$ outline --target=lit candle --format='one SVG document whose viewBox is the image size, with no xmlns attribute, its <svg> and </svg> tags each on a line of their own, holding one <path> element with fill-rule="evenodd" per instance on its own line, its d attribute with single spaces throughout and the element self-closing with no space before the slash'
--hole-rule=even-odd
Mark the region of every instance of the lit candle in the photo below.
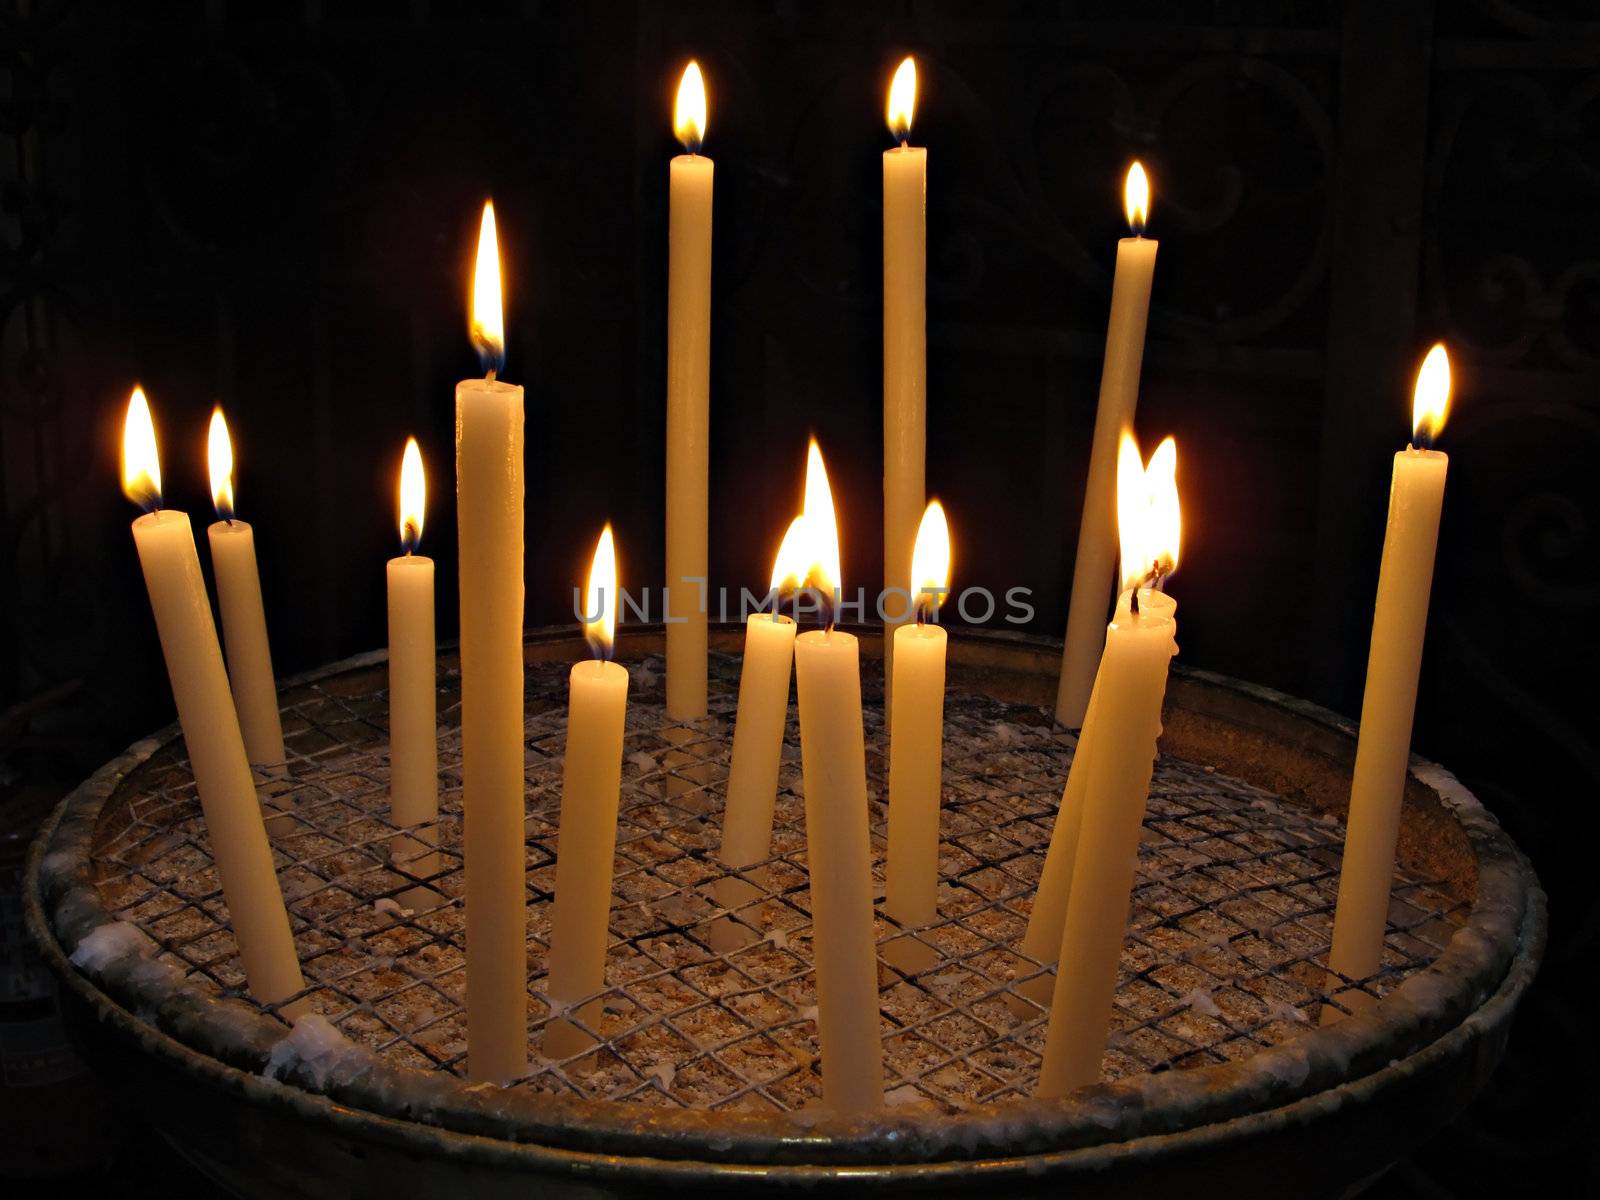
<svg viewBox="0 0 1600 1200">
<path fill-rule="evenodd" d="M 771 613 L 757 612 L 747 618 L 720 855 L 722 864 L 737 871 L 770 858 L 772 825 L 788 705 L 796 622 L 775 610 Z M 805 584 L 809 564 L 803 561 L 808 536 L 803 515 L 794 519 L 776 557 L 769 595 Z M 719 903 L 732 912 L 758 896 L 765 882 L 765 869 L 726 876 L 717 882 Z M 750 929 L 726 918 L 712 924 L 712 948 L 724 953 L 749 941 Z"/>
<path fill-rule="evenodd" d="M 471 335 L 488 367 L 486 379 L 461 381 L 456 387 L 456 460 L 459 539 L 460 636 L 468 1048 L 468 1070 L 472 1080 L 506 1082 L 526 1072 L 527 1036 L 523 703 L 524 389 L 495 379 L 504 351 L 499 259 L 492 204 L 484 204 L 474 277 Z"/>
<path fill-rule="evenodd" d="M 131 525 L 217 870 L 250 992 L 260 1003 L 277 1004 L 303 989 L 303 981 L 201 573 L 189 519 L 185 513 L 162 509 L 158 452 L 149 408 L 142 390 L 135 387 L 129 403 L 123 437 L 123 488 L 128 497 L 147 511 Z"/>
<path fill-rule="evenodd" d="M 887 108 L 888 127 L 898 144 L 883 153 L 883 256 L 884 588 L 912 591 L 912 555 L 917 528 L 925 503 L 926 385 L 926 149 L 908 145 L 917 92 L 916 62 L 909 56 L 899 66 L 891 83 Z M 913 604 L 890 593 L 883 606 L 889 618 L 884 642 L 886 676 L 892 696 L 892 657 L 897 644 L 891 630 L 912 619 Z"/>
<path fill-rule="evenodd" d="M 612 888 L 628 678 L 627 669 L 610 660 L 614 642 L 618 587 L 612 530 L 608 523 L 600 536 L 587 582 L 583 619 L 593 659 L 576 664 L 570 673 L 568 721 L 556 858 L 556 877 L 547 989 L 553 1010 L 562 1012 L 603 988 Z M 559 1060 L 581 1051 L 590 1039 L 566 1017 L 558 1016 L 545 1027 L 544 1054 Z M 597 1000 L 578 1012 L 581 1020 L 593 1029 L 601 1006 Z"/>
<path fill-rule="evenodd" d="M 675 130 L 687 153 L 673 157 L 670 166 L 667 399 L 666 560 L 669 609 L 666 630 L 666 710 L 675 721 L 704 718 L 707 710 L 707 544 L 709 445 L 709 363 L 713 181 L 714 161 L 699 153 L 707 125 L 707 102 L 700 68 L 692 61 L 684 71 L 676 98 Z"/>
<path fill-rule="evenodd" d="M 1096 736 L 1086 767 L 1085 794 L 1037 1096 L 1054 1097 L 1097 1080 L 1107 1039 L 1121 949 L 1126 933 L 1139 841 L 1160 730 L 1161 709 L 1170 659 L 1176 653 L 1175 622 L 1170 613 L 1145 608 L 1137 599 L 1143 581 L 1163 578 L 1175 562 L 1180 529 L 1175 479 L 1176 451 L 1163 444 L 1147 469 L 1140 469 L 1137 450 L 1128 436 L 1118 462 L 1118 517 L 1124 545 L 1123 581 L 1131 591 L 1125 606 L 1121 601 L 1107 631 L 1096 691 Z"/>
<path fill-rule="evenodd" d="M 804 633 L 796 639 L 795 654 L 806 821 L 807 850 L 824 1101 L 835 1112 L 861 1112 L 883 1104 L 883 1081 L 862 716 L 857 638 L 833 628 L 830 616 L 826 629 Z M 837 531 L 829 485 L 818 452 L 816 472 L 807 472 L 806 528 L 815 548 L 807 557 L 818 565 L 814 576 L 821 590 L 832 596 L 841 588 Z"/>
<path fill-rule="evenodd" d="M 399 486 L 399 520 L 403 554 L 387 561 L 387 586 L 389 644 L 391 804 L 392 818 L 397 825 L 409 826 L 432 822 L 437 816 L 437 746 L 434 560 L 415 554 L 422 533 L 426 501 L 426 482 L 417 439 L 409 438 L 404 449 Z"/>
<path fill-rule="evenodd" d="M 941 796 L 943 717 L 947 631 L 933 622 L 949 584 L 951 554 L 948 525 L 941 505 L 935 500 L 928 505 L 916 537 L 912 576 L 916 589 L 917 621 L 894 630 L 893 687 L 890 720 L 888 835 L 885 912 L 904 928 L 915 929 L 930 925 L 937 916 L 939 827 Z M 913 938 L 900 938 L 886 946 L 886 958 L 913 972 L 931 964 L 937 958 L 931 947 Z"/>
<path fill-rule="evenodd" d="M 1125 186 L 1125 204 L 1132 235 L 1118 244 L 1105 354 L 1079 533 L 1056 708 L 1056 721 L 1070 728 L 1082 727 L 1104 640 L 1104 619 L 1117 556 L 1116 469 L 1119 437 L 1132 426 L 1137 401 L 1153 275 L 1159 242 L 1143 235 L 1149 208 L 1149 184 L 1142 166 L 1136 162 L 1129 169 Z"/>
<path fill-rule="evenodd" d="M 1450 394 L 1450 366 L 1442 343 L 1429 352 L 1418 374 L 1414 395 L 1414 443 L 1394 456 L 1388 520 L 1380 570 L 1329 967 L 1349 980 L 1360 981 L 1376 973 L 1381 963 L 1437 541 L 1448 463 L 1447 454 L 1429 448 L 1443 425 Z M 1374 1003 L 1371 994 L 1350 988 L 1335 997 L 1345 1008 L 1357 1011 Z M 1322 1023 L 1331 1023 L 1344 1015 L 1331 1005 L 1323 1005 Z"/>
<path fill-rule="evenodd" d="M 234 702 L 249 761 L 259 766 L 278 767 L 285 763 L 285 752 L 257 565 L 252 526 L 235 518 L 231 440 L 220 406 L 213 413 L 208 436 L 208 463 L 216 512 L 220 519 L 209 527 L 208 534 L 217 589 L 228 671 Z"/>
</svg>

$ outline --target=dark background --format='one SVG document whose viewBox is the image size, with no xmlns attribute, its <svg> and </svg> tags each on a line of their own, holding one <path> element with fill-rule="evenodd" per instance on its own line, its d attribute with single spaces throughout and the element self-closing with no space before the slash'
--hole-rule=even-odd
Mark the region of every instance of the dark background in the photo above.
<svg viewBox="0 0 1600 1200">
<path fill-rule="evenodd" d="M 700 58 L 711 99 L 707 152 L 717 160 L 712 371 L 712 585 L 759 586 L 799 496 L 806 434 L 821 437 L 842 514 L 846 585 L 880 585 L 880 171 L 885 87 L 899 57 L 916 53 L 922 81 L 913 141 L 929 148 L 928 483 L 952 514 L 959 586 L 1032 587 L 1039 634 L 1063 630 L 1127 161 L 1141 157 L 1154 180 L 1151 232 L 1161 243 L 1138 423 L 1144 445 L 1177 435 L 1185 520 L 1182 661 L 1277 686 L 1353 715 L 1358 709 L 1392 453 L 1407 441 L 1413 369 L 1432 340 L 1448 340 L 1456 373 L 1449 483 L 1416 726 L 1415 747 L 1463 776 L 1535 860 L 1552 898 L 1552 949 L 1495 1086 L 1460 1123 L 1388 1179 L 1386 1196 L 1469 1196 L 1555 1162 L 1585 1172 L 1597 1101 L 1562 1084 L 1597 1065 L 1595 1021 L 1581 994 L 1600 929 L 1588 847 L 1595 843 L 1596 454 L 1600 452 L 1600 23 L 1591 4 L 1550 0 L 864 3 L 186 3 L 8 2 L 0 6 L 0 718 L 0 808 L 16 844 L 43 804 L 173 711 L 117 485 L 121 418 L 131 383 L 143 381 L 157 415 L 169 504 L 209 521 L 203 438 L 211 405 L 225 404 L 235 436 L 239 514 L 255 525 L 277 671 L 288 674 L 380 644 L 400 447 L 415 432 L 433 475 L 424 551 L 440 560 L 440 636 L 455 635 L 452 383 L 479 370 L 467 337 L 467 278 L 481 201 L 495 197 L 508 276 L 508 379 L 528 386 L 528 622 L 565 622 L 599 524 L 615 521 L 625 585 L 659 581 L 662 553 L 666 195 L 672 94 L 687 56 Z"/>
</svg>

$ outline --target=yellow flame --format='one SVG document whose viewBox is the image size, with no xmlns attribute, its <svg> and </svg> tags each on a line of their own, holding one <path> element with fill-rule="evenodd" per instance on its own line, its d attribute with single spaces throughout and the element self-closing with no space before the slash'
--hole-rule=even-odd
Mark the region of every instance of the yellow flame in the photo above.
<svg viewBox="0 0 1600 1200">
<path fill-rule="evenodd" d="M 232 478 L 234 462 L 229 433 L 222 409 L 218 406 L 213 412 L 208 433 L 208 464 L 212 494 L 216 511 L 219 517 L 231 520 L 234 514 L 234 496 Z"/>
<path fill-rule="evenodd" d="M 1442 431 L 1449 405 L 1451 386 L 1451 370 L 1445 346 L 1440 342 L 1430 350 L 1419 369 L 1414 391 L 1413 430 L 1417 441 L 1430 442 Z"/>
<path fill-rule="evenodd" d="M 674 122 L 675 135 L 688 152 L 697 153 L 705 137 L 708 119 L 708 103 L 702 74 L 697 62 L 691 61 L 684 70 L 676 96 Z"/>
<path fill-rule="evenodd" d="M 839 543 L 836 516 L 828 478 L 818 443 L 813 437 L 809 445 L 805 487 L 804 514 L 809 545 L 809 560 L 812 565 L 808 573 L 807 582 L 830 596 L 836 590 L 842 590 Z"/>
<path fill-rule="evenodd" d="M 795 517 L 786 531 L 775 559 L 769 591 L 782 593 L 804 586 L 811 572 L 811 536 L 804 514 Z"/>
<path fill-rule="evenodd" d="M 1135 236 L 1142 236 L 1147 222 L 1150 203 L 1150 186 L 1144 167 L 1136 160 L 1128 170 L 1125 185 L 1125 209 L 1129 226 Z"/>
<path fill-rule="evenodd" d="M 1131 434 L 1124 432 L 1119 448 L 1117 484 L 1119 534 L 1121 545 L 1121 588 L 1139 587 L 1158 577 L 1170 574 L 1178 566 L 1181 538 L 1181 510 L 1176 482 L 1176 442 L 1170 437 L 1164 440 L 1151 456 L 1148 466 L 1142 464 L 1137 444 Z"/>
<path fill-rule="evenodd" d="M 617 568 L 612 528 L 607 522 L 598 540 L 587 582 L 584 604 L 584 634 L 595 657 L 609 659 L 613 651 L 618 601 Z"/>
<path fill-rule="evenodd" d="M 424 467 L 417 440 L 412 436 L 407 442 L 403 453 L 399 486 L 399 521 L 401 541 L 407 552 L 414 550 L 419 543 L 424 524 L 426 501 L 426 483 Z"/>
<path fill-rule="evenodd" d="M 948 524 L 944 510 L 938 501 L 929 502 L 919 526 L 913 549 L 912 570 L 914 608 L 920 615 L 941 605 L 948 594 L 951 567 L 951 548 Z"/>
<path fill-rule="evenodd" d="M 161 479 L 158 451 L 150 408 L 141 387 L 135 386 L 130 397 L 124 424 L 122 467 L 124 493 L 128 498 L 148 511 L 161 507 Z"/>
<path fill-rule="evenodd" d="M 501 273 L 494 209 L 491 201 L 486 201 L 483 209 L 474 272 L 470 336 L 480 352 L 491 364 L 498 364 L 504 356 L 504 332 Z"/>
<path fill-rule="evenodd" d="M 891 133 L 903 144 L 908 140 L 913 118 L 917 94 L 917 75 L 915 61 L 908 55 L 897 68 L 890 87 L 887 106 L 887 122 Z"/>
</svg>

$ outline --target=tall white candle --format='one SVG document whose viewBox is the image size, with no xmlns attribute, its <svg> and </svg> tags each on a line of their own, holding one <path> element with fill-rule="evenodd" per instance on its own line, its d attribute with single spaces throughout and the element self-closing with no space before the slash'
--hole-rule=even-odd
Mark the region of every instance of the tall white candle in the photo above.
<svg viewBox="0 0 1600 1200">
<path fill-rule="evenodd" d="M 426 488 L 420 451 L 415 437 L 407 440 L 402 462 L 400 491 L 400 525 L 403 553 L 387 563 L 391 795 L 392 818 L 397 825 L 410 826 L 433 821 L 437 816 L 438 790 L 437 753 L 437 702 L 434 579 L 434 560 L 415 554 L 424 523 Z"/>
<path fill-rule="evenodd" d="M 124 430 L 123 483 L 125 494 L 148 511 L 131 525 L 221 886 L 251 995 L 264 1004 L 280 1003 L 303 989 L 303 981 L 235 710 L 188 517 L 184 513 L 160 509 L 160 472 L 153 427 L 145 395 L 137 387 L 131 397 Z"/>
<path fill-rule="evenodd" d="M 1056 722 L 1071 728 L 1082 727 L 1102 648 L 1107 604 L 1114 579 L 1116 556 L 1116 467 L 1119 438 L 1133 425 L 1145 345 L 1147 320 L 1158 242 L 1143 236 L 1149 205 L 1148 179 L 1137 161 L 1129 170 L 1125 187 L 1125 202 L 1133 236 L 1119 241 L 1100 391 L 1081 518 L 1056 707 Z"/>
<path fill-rule="evenodd" d="M 894 629 L 895 650 L 890 718 L 889 797 L 885 912 L 904 928 L 917 929 L 933 923 L 937 916 L 944 696 L 947 631 L 930 620 L 948 588 L 950 565 L 950 535 L 942 506 L 936 501 L 929 503 L 916 536 L 912 578 L 916 586 L 917 622 Z M 890 961 L 912 971 L 932 964 L 931 946 L 911 938 L 900 938 L 885 949 Z"/>
<path fill-rule="evenodd" d="M 669 198 L 668 360 L 667 364 L 666 561 L 669 610 L 666 628 L 666 705 L 668 716 L 676 720 L 700 719 L 707 714 L 707 633 L 709 418 L 709 360 L 714 162 L 699 152 L 707 124 L 707 107 L 701 69 L 692 61 L 683 74 L 676 101 L 675 129 L 687 152 L 673 158 L 670 167 Z"/>
<path fill-rule="evenodd" d="M 883 153 L 883 262 L 884 588 L 912 591 L 912 555 L 917 527 L 925 504 L 926 396 L 926 149 L 908 145 L 917 89 L 915 62 L 910 56 L 899 65 L 890 88 L 887 113 L 889 128 L 899 144 Z M 889 618 L 885 637 L 886 673 L 892 695 L 893 629 L 913 618 L 911 602 L 891 594 L 883 607 Z"/>
<path fill-rule="evenodd" d="M 1374 974 L 1380 966 L 1387 918 L 1448 460 L 1444 453 L 1412 445 L 1394 457 L 1388 521 L 1381 563 L 1329 965 L 1338 974 L 1357 982 Z M 1431 350 L 1418 375 L 1414 399 L 1414 440 L 1428 445 L 1442 426 L 1450 392 L 1450 368 L 1443 345 Z M 1374 1003 L 1371 994 L 1353 987 L 1335 996 L 1345 1008 L 1358 1011 Z M 1344 1014 L 1332 1005 L 1323 1005 L 1322 1023 L 1334 1022 Z"/>
<path fill-rule="evenodd" d="M 474 284 L 473 338 L 492 365 L 487 379 L 463 381 L 456 387 L 456 455 L 459 562 L 468 1051 L 468 1071 L 473 1080 L 504 1082 L 523 1074 L 527 1065 L 527 1011 L 523 705 L 524 389 L 493 379 L 504 345 L 493 207 L 484 205 Z"/>
<path fill-rule="evenodd" d="M 1154 762 L 1169 663 L 1176 651 L 1175 622 L 1170 614 L 1138 604 L 1140 581 L 1147 576 L 1161 577 L 1176 565 L 1180 532 L 1175 476 L 1176 450 L 1170 438 L 1159 447 L 1148 469 L 1142 469 L 1131 437 L 1125 436 L 1118 461 L 1118 511 L 1123 547 L 1123 578 L 1132 588 L 1109 625 L 1095 692 L 1095 738 L 1087 760 L 1085 793 L 1037 1095 L 1050 1098 L 1097 1080 L 1108 1034 L 1119 960 L 1127 925 L 1140 834 Z"/>
<path fill-rule="evenodd" d="M 830 627 L 800 635 L 794 644 L 806 817 L 806 834 L 824 1102 L 838 1112 L 863 1112 L 883 1104 L 882 1048 L 879 1026 L 876 937 L 873 907 L 858 644 L 856 638 Z M 827 481 L 818 453 L 815 472 L 808 469 L 806 526 L 816 543 L 814 580 L 829 594 L 840 587 L 837 529 Z"/>
<path fill-rule="evenodd" d="M 220 520 L 210 526 L 208 532 L 222 624 L 230 684 L 249 761 L 259 766 L 278 767 L 285 763 L 285 751 L 260 584 L 252 527 L 234 516 L 232 444 L 220 406 L 213 413 L 208 436 L 208 462 L 215 505 Z"/>
<path fill-rule="evenodd" d="M 609 927 L 628 679 L 627 669 L 608 659 L 613 647 L 618 588 L 612 531 L 607 524 L 597 545 L 585 594 L 584 629 L 596 658 L 576 664 L 570 673 L 568 720 L 558 832 L 555 894 L 547 988 L 553 1009 L 560 1013 L 603 988 Z M 545 1027 L 544 1055 L 559 1060 L 581 1051 L 590 1039 L 566 1016 L 558 1016 Z M 592 1029 L 599 1014 L 597 1001 L 576 1013 Z"/>
</svg>

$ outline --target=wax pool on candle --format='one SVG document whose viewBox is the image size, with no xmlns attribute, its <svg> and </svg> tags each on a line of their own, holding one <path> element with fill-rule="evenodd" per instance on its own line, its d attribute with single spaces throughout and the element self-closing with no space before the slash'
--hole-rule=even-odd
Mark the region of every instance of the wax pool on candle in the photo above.
<svg viewBox="0 0 1600 1200">
<path fill-rule="evenodd" d="M 919 620 L 892 631 L 896 647 L 893 663 L 894 685 L 891 697 L 888 838 L 885 912 L 902 926 L 913 930 L 929 925 L 937 918 L 939 827 L 941 798 L 943 715 L 947 633 L 939 626 Z M 950 557 L 948 528 L 942 507 L 935 500 L 923 516 L 916 539 L 912 578 L 916 584 L 919 615 L 931 616 L 948 585 Z M 931 964 L 937 957 L 930 946 L 911 938 L 899 938 L 886 948 L 886 957 L 901 968 L 914 971 Z"/>
<path fill-rule="evenodd" d="M 252 527 L 234 517 L 231 442 L 221 408 L 213 412 L 208 441 L 208 457 L 214 499 L 220 520 L 210 526 L 208 532 L 224 638 L 229 679 L 249 762 L 262 766 L 279 767 L 286 760 Z"/>
<path fill-rule="evenodd" d="M 1387 528 L 1380 570 L 1329 967 L 1356 982 L 1375 974 L 1381 963 L 1437 542 L 1448 463 L 1445 453 L 1411 447 L 1395 455 Z M 1450 387 L 1448 359 L 1442 344 L 1429 353 L 1417 380 L 1414 419 L 1418 440 L 1435 435 L 1443 423 Z M 1357 1012 L 1375 1002 L 1370 993 L 1352 987 L 1335 997 L 1344 1008 Z M 1323 1005 L 1324 1025 L 1344 1016 L 1334 1005 Z"/>
<path fill-rule="evenodd" d="M 555 894 L 547 990 L 554 1009 L 565 1009 L 603 988 L 620 790 L 621 765 L 629 673 L 619 664 L 598 658 L 575 665 L 570 673 L 568 720 L 558 832 Z M 612 531 L 607 525 L 597 547 L 586 593 L 585 630 L 597 655 L 611 653 L 617 592 Z M 547 1058 L 562 1059 L 583 1050 L 591 1039 L 570 1020 L 559 1016 L 546 1027 L 543 1049 Z M 594 1029 L 601 1007 L 596 1001 L 576 1013 L 583 1023 Z"/>
<path fill-rule="evenodd" d="M 280 1003 L 302 989 L 303 981 L 201 573 L 189 518 L 181 512 L 159 509 L 134 520 L 132 528 L 217 871 L 251 995 L 264 1004 Z M 124 489 L 131 499 L 150 508 L 160 503 L 160 480 L 152 422 L 143 392 L 134 390 L 124 434 Z"/>
<path fill-rule="evenodd" d="M 522 387 L 487 379 L 462 381 L 456 388 L 456 459 L 459 538 L 460 635 L 468 1047 L 468 1072 L 475 1081 L 504 1082 L 522 1074 L 527 1067 L 527 1033 L 523 706 L 524 396 Z M 493 208 L 485 206 L 475 275 L 474 338 L 496 363 L 503 346 Z"/>
<path fill-rule="evenodd" d="M 1118 442 L 1123 432 L 1132 428 L 1138 395 L 1151 290 L 1158 246 L 1158 240 L 1142 237 L 1149 201 L 1148 181 L 1141 165 L 1135 162 L 1128 173 L 1124 195 L 1133 236 L 1119 241 L 1101 383 L 1082 512 L 1056 708 L 1057 722 L 1074 729 L 1082 726 L 1102 647 L 1108 594 L 1114 581 L 1117 552 L 1116 503 Z"/>
<path fill-rule="evenodd" d="M 703 718 L 707 710 L 707 621 L 709 421 L 709 360 L 712 208 L 714 163 L 698 152 L 706 127 L 706 102 L 700 69 L 691 61 L 679 86 L 675 128 L 688 153 L 674 157 L 670 166 L 668 315 L 666 513 L 666 567 L 670 609 L 666 632 L 666 705 L 668 716 L 678 721 Z"/>
<path fill-rule="evenodd" d="M 891 86 L 888 107 L 888 126 L 900 144 L 883 153 L 883 265 L 884 587 L 905 593 L 886 597 L 884 608 L 892 628 L 911 619 L 912 553 L 918 524 L 925 504 L 926 382 L 926 149 L 907 145 L 917 92 L 915 61 L 909 57 L 900 64 Z M 893 694 L 892 665 L 895 639 L 886 633 L 886 670 Z"/>
</svg>

